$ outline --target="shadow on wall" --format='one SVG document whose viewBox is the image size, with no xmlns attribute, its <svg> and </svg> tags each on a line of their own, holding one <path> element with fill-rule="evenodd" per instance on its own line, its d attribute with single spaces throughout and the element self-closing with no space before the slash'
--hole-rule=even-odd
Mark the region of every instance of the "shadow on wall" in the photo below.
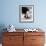
<svg viewBox="0 0 46 46">
<path fill-rule="evenodd" d="M 3 29 L 6 28 L 4 24 L 0 24 L 0 43 L 2 43 L 2 40 L 3 32 L 7 31 Z"/>
</svg>

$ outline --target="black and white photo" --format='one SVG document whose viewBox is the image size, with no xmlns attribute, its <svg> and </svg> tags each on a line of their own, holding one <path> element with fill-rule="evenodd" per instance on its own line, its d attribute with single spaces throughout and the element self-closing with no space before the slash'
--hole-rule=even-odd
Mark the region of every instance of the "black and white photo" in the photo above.
<svg viewBox="0 0 46 46">
<path fill-rule="evenodd" d="M 34 5 L 20 5 L 19 10 L 19 14 L 20 22 L 33 22 L 34 20 Z"/>
</svg>

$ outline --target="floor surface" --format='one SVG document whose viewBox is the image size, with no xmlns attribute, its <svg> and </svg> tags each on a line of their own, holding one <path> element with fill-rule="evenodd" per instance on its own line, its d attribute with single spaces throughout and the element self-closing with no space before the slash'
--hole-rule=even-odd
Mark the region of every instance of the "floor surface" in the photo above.
<svg viewBox="0 0 46 46">
<path fill-rule="evenodd" d="M 2 46 L 2 44 L 0 44 L 0 46 Z"/>
</svg>

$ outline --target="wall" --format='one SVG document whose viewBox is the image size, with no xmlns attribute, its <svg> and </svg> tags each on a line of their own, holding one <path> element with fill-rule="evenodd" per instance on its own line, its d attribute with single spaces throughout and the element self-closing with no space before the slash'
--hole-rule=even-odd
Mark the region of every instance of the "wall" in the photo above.
<svg viewBox="0 0 46 46">
<path fill-rule="evenodd" d="M 32 0 L 0 0 L 0 32 L 2 28 L 6 27 L 10 24 L 12 24 L 16 27 L 14 28 L 35 28 L 39 27 L 42 28 L 46 33 L 46 20 L 45 22 L 46 18 L 46 7 L 45 3 L 46 5 L 46 0 L 35 0 L 35 2 L 32 2 Z M 34 23 L 20 23 L 19 20 L 19 5 L 33 5 L 34 3 Z"/>
<path fill-rule="evenodd" d="M 43 1 L 40 0 L 36 0 L 35 3 L 32 2 L 32 0 L 2 0 L 0 1 L 1 3 L 1 9 L 0 22 L 0 26 L 2 24 L 6 26 L 10 24 L 12 24 L 17 28 L 27 28 L 31 27 L 29 28 L 34 27 L 39 27 L 40 26 L 46 28 L 46 22 L 43 20 L 46 20 L 46 12 L 45 14 L 46 10 L 46 5 L 45 7 L 46 1 L 41 0 Z M 19 20 L 19 5 L 31 5 L 34 4 L 34 19 L 34 23 L 20 23 Z"/>
</svg>

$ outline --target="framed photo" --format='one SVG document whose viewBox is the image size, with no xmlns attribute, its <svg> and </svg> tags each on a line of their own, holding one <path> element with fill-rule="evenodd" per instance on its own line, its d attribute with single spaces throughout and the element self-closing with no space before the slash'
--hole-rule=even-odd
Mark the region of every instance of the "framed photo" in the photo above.
<svg viewBox="0 0 46 46">
<path fill-rule="evenodd" d="M 19 21 L 22 22 L 34 22 L 34 5 L 19 5 Z"/>
</svg>

